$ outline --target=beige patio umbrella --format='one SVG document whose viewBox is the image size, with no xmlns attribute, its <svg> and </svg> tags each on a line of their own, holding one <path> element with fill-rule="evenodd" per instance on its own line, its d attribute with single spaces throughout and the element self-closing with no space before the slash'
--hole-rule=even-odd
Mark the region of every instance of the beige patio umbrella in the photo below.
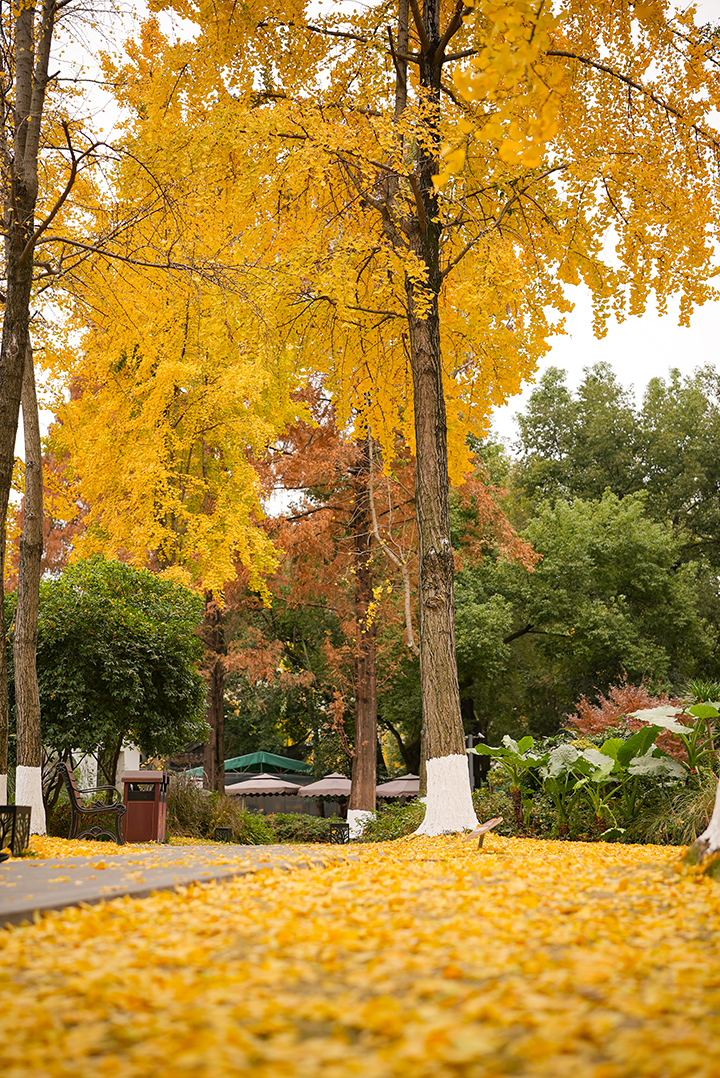
<svg viewBox="0 0 720 1078">
<path fill-rule="evenodd" d="M 351 790 L 351 780 L 339 773 L 332 773 L 322 779 L 303 787 L 299 788 L 297 792 L 298 796 L 336 798 L 349 797 Z"/>
<path fill-rule="evenodd" d="M 286 780 L 276 775 L 261 773 L 241 782 L 225 786 L 225 794 L 230 795 L 247 796 L 245 795 L 273 795 L 294 794 L 301 789 L 300 785 Z"/>
<path fill-rule="evenodd" d="M 419 776 L 411 774 L 407 774 L 378 785 L 376 789 L 377 796 L 383 798 L 389 798 L 418 796 L 420 791 L 420 783 Z"/>
</svg>

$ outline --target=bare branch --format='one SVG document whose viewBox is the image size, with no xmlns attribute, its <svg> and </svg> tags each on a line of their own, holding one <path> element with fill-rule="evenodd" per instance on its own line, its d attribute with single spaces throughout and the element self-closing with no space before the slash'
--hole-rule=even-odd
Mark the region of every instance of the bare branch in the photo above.
<svg viewBox="0 0 720 1078">
<path fill-rule="evenodd" d="M 477 55 L 478 51 L 479 50 L 471 48 L 458 53 L 447 55 L 444 59 L 444 63 L 454 62 L 472 56 Z"/>
<path fill-rule="evenodd" d="M 489 227 L 478 232 L 465 246 L 462 250 L 448 265 L 440 276 L 444 279 L 451 271 L 474 246 L 480 240 L 495 230 L 499 228 L 510 207 L 522 197 L 532 186 L 556 172 L 563 171 L 570 166 L 566 164 L 555 166 L 536 176 L 531 178 L 520 190 L 515 192 L 511 198 L 507 200 L 499 214 Z"/>
<path fill-rule="evenodd" d="M 421 44 L 421 51 L 429 55 L 431 47 L 426 31 L 417 1 L 418 0 L 409 0 L 413 16 L 414 21 Z"/>
<path fill-rule="evenodd" d="M 457 0 L 455 10 L 448 26 L 446 29 L 434 54 L 433 60 L 436 64 L 441 61 L 445 49 L 454 35 L 462 28 L 464 16 L 470 13 L 473 9 L 465 5 L 464 0 Z"/>
<path fill-rule="evenodd" d="M 65 187 L 46 219 L 38 226 L 33 235 L 28 241 L 20 257 L 19 264 L 24 265 L 42 233 L 46 230 L 59 211 L 69 195 L 76 180 L 79 164 L 93 152 L 97 144 L 92 145 L 78 157 L 76 157 L 67 122 L 63 119 L 62 124 L 71 158 L 70 174 Z"/>
</svg>

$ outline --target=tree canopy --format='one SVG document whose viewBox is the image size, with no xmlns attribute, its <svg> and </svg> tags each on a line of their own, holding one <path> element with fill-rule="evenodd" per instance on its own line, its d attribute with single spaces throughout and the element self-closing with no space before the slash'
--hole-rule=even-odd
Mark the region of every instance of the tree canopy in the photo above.
<svg viewBox="0 0 720 1078">
<path fill-rule="evenodd" d="M 114 766 L 123 741 L 130 741 L 149 755 L 167 755 L 190 743 L 203 740 L 207 729 L 204 720 L 205 686 L 197 666 L 203 650 L 196 632 L 202 613 L 202 601 L 185 588 L 162 577 L 96 556 L 68 567 L 57 579 L 42 581 L 37 654 L 43 742 L 56 751 L 100 752 L 101 763 L 109 781 L 114 782 Z"/>
<path fill-rule="evenodd" d="M 157 519 L 174 518 L 177 487 L 208 493 L 197 424 L 178 421 L 188 387 L 179 367 L 191 342 L 193 377 L 228 362 L 228 348 L 195 348 L 194 295 L 199 292 L 221 337 L 228 331 L 233 361 L 259 355 L 257 326 L 269 326 L 273 349 L 304 375 L 323 375 L 347 431 L 379 440 L 386 462 L 403 442 L 415 457 L 422 693 L 430 790 L 425 830 L 462 826 L 474 819 L 468 789 L 446 812 L 439 776 L 453 771 L 461 784 L 465 760 L 454 642 L 453 560 L 448 485 L 471 469 L 468 435 L 483 436 L 492 406 L 504 402 L 532 372 L 569 307 L 563 285 L 583 283 L 592 291 L 598 334 L 610 315 L 640 314 L 653 294 L 662 310 L 670 295 L 679 294 L 681 321 L 714 293 L 710 278 L 718 220 L 717 171 L 719 145 L 711 112 L 720 97 L 714 38 L 663 0 L 625 6 L 569 0 L 558 10 L 526 0 L 480 0 L 476 7 L 431 0 L 372 5 L 312 15 L 300 1 L 277 13 L 260 0 L 248 3 L 162 0 L 158 9 L 173 9 L 197 31 L 183 40 L 169 40 L 151 18 L 128 51 L 128 63 L 107 71 L 130 113 L 126 158 L 118 174 L 118 207 L 159 193 L 131 240 L 110 238 L 102 253 L 115 266 L 139 266 L 150 283 L 156 270 L 188 270 L 191 316 L 149 291 L 146 304 L 167 318 L 168 362 L 158 367 L 158 354 L 124 318 L 122 348 L 111 319 L 104 320 L 102 369 L 89 380 L 112 400 L 120 382 L 114 365 L 129 358 L 146 365 L 143 384 L 165 381 L 165 390 L 146 411 L 142 429 L 159 432 L 153 459 L 167 459 L 167 446 L 204 471 L 158 476 L 139 504 Z M 122 522 L 135 479 L 127 468 L 106 516 Z M 109 409 L 133 417 L 144 392 L 127 383 Z M 97 269 L 80 267 L 76 297 L 103 297 Z M 206 285 L 243 298 L 236 318 Z M 172 257 L 157 258 L 158 234 L 174 237 Z M 109 220 L 115 211 L 111 198 L 98 200 Z"/>
</svg>

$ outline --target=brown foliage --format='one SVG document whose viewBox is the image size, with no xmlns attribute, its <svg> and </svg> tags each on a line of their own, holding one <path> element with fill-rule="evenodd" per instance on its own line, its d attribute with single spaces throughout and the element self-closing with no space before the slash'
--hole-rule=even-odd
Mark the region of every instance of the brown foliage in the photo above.
<svg viewBox="0 0 720 1078">
<path fill-rule="evenodd" d="M 632 731 L 640 729 L 645 725 L 640 719 L 629 717 L 630 712 L 654 707 L 667 706 L 682 708 L 686 702 L 680 698 L 663 693 L 652 695 L 643 682 L 638 685 L 630 684 L 625 676 L 620 684 L 610 687 L 607 696 L 598 692 L 598 703 L 594 704 L 584 694 L 576 704 L 577 711 L 566 715 L 567 724 L 581 734 L 588 735 L 609 734 L 620 726 Z M 657 746 L 679 760 L 687 759 L 685 749 L 674 734 L 664 733 L 657 738 Z M 684 717 L 682 721 L 692 723 L 694 719 Z"/>
</svg>

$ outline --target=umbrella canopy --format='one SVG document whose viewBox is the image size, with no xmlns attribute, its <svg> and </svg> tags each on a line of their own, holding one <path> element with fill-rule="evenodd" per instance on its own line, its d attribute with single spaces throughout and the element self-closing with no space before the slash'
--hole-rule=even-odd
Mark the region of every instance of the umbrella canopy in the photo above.
<svg viewBox="0 0 720 1078">
<path fill-rule="evenodd" d="M 376 787 L 376 792 L 379 797 L 384 798 L 389 798 L 407 796 L 415 796 L 419 795 L 420 789 L 420 783 L 419 776 L 411 774 L 407 774 L 396 778 L 381 784 Z"/>
<path fill-rule="evenodd" d="M 264 768 L 264 774 L 270 771 L 278 773 L 285 772 L 312 773 L 312 766 L 304 762 L 264 751 L 261 751 L 229 759 L 224 761 L 224 771 L 238 771 L 259 772 Z M 203 766 L 187 769 L 185 774 L 189 776 L 201 776 L 203 772 Z"/>
<path fill-rule="evenodd" d="M 224 791 L 228 795 L 271 795 L 294 794 L 301 788 L 298 784 L 270 774 L 260 774 L 241 782 L 226 786 Z"/>
<path fill-rule="evenodd" d="M 298 796 L 321 797 L 349 797 L 351 789 L 351 780 L 339 773 L 332 773 L 322 779 L 301 788 L 297 790 Z"/>
</svg>

